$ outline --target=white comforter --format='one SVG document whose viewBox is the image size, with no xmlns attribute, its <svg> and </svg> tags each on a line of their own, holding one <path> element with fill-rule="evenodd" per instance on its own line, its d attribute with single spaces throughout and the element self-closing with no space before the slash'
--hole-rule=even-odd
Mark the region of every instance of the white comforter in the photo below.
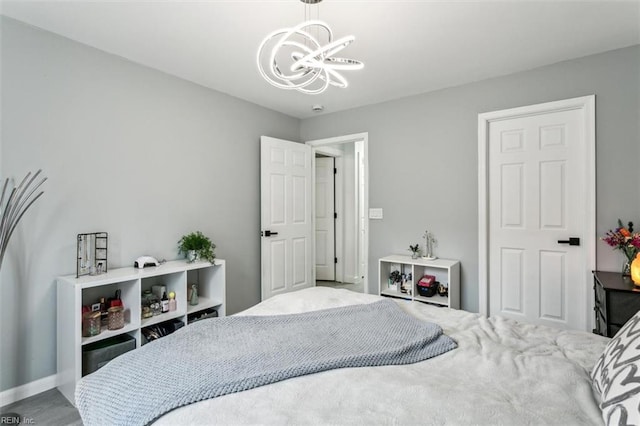
<svg viewBox="0 0 640 426">
<path fill-rule="evenodd" d="M 339 369 L 291 379 L 254 389 L 201 402 L 177 409 L 160 418 L 155 425 L 218 424 L 323 425 L 327 424 L 452 425 L 478 424 L 483 425 L 583 425 L 603 423 L 600 410 L 593 396 L 589 373 L 609 339 L 587 333 L 562 331 L 544 327 L 522 324 L 500 317 L 486 318 L 478 314 L 436 307 L 418 302 L 397 301 L 405 311 L 418 318 L 440 324 L 446 333 L 458 342 L 458 348 L 443 355 L 412 365 Z M 266 315 L 301 312 L 375 301 L 380 297 L 321 287 L 317 287 L 271 298 L 237 315 Z"/>
</svg>

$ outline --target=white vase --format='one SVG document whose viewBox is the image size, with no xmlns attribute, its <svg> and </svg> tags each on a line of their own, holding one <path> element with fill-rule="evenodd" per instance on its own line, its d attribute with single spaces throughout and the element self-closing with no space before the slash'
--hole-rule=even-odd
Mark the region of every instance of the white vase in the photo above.
<svg viewBox="0 0 640 426">
<path fill-rule="evenodd" d="M 195 261 L 198 260 L 198 254 L 196 250 L 191 250 L 187 251 L 187 261 L 190 263 Z"/>
</svg>

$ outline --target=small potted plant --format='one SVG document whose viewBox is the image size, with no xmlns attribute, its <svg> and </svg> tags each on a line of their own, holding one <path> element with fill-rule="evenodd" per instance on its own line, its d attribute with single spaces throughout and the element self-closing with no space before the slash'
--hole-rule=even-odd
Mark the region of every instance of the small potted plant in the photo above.
<svg viewBox="0 0 640 426">
<path fill-rule="evenodd" d="M 416 245 L 411 245 L 410 244 L 409 249 L 412 253 L 412 259 L 416 259 L 420 257 L 420 249 L 419 244 L 414 244 Z"/>
<path fill-rule="evenodd" d="M 179 253 L 184 253 L 189 263 L 199 259 L 203 259 L 213 263 L 215 258 L 214 250 L 216 246 L 209 238 L 204 235 L 200 231 L 196 231 L 183 236 L 178 243 L 178 247 Z"/>
</svg>

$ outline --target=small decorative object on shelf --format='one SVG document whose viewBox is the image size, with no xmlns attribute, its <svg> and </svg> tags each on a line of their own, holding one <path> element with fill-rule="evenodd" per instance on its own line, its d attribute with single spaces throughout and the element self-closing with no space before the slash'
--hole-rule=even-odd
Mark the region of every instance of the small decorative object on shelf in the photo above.
<svg viewBox="0 0 640 426">
<path fill-rule="evenodd" d="M 630 266 L 630 270 L 631 278 L 633 282 L 636 286 L 640 286 L 640 252 L 638 252 L 635 258 L 632 262 Z"/>
<path fill-rule="evenodd" d="M 177 303 L 175 297 L 175 292 L 171 291 L 169 294 L 169 311 L 171 312 L 176 310 L 177 308 Z"/>
<path fill-rule="evenodd" d="M 199 303 L 198 292 L 198 288 L 196 284 L 192 284 L 189 297 L 189 301 L 190 305 L 196 305 Z"/>
<path fill-rule="evenodd" d="M 390 271 L 388 279 L 388 289 L 396 291 L 402 289 L 402 281 L 401 264 L 391 264 L 390 267 Z"/>
<path fill-rule="evenodd" d="M 107 258 L 108 236 L 107 232 L 99 232 L 95 233 L 77 234 L 77 270 L 76 277 L 87 275 L 97 275 L 107 272 Z"/>
<path fill-rule="evenodd" d="M 92 311 L 83 313 L 82 318 L 82 337 L 90 337 L 98 335 L 101 331 L 101 318 L 100 311 Z"/>
<path fill-rule="evenodd" d="M 161 312 L 164 313 L 169 312 L 169 300 L 165 290 L 161 299 Z"/>
<path fill-rule="evenodd" d="M 123 306 L 113 306 L 108 309 L 108 330 L 116 330 L 120 329 L 124 327 L 124 310 Z"/>
<path fill-rule="evenodd" d="M 0 267 L 1 267 L 5 252 L 12 234 L 21 218 L 29 208 L 44 192 L 40 191 L 37 195 L 31 197 L 36 191 L 47 179 L 46 177 L 42 178 L 38 183 L 34 184 L 41 172 L 39 169 L 32 177 L 29 171 L 17 187 L 14 186 L 8 193 L 9 178 L 5 179 L 0 198 Z"/>
<path fill-rule="evenodd" d="M 439 296 L 447 297 L 448 295 L 448 286 L 447 286 L 440 283 L 439 282 L 437 291 Z"/>
<path fill-rule="evenodd" d="M 408 274 L 405 273 L 401 274 L 401 292 L 404 293 L 411 295 L 413 290 L 412 287 L 413 287 L 412 274 L 411 272 L 407 275 Z"/>
<path fill-rule="evenodd" d="M 618 218 L 618 227 L 613 230 L 607 231 L 604 237 L 600 238 L 612 248 L 619 250 L 624 254 L 625 258 L 623 263 L 622 274 L 628 276 L 631 274 L 630 265 L 640 250 L 640 232 L 634 232 L 633 227 L 633 222 L 629 221 L 627 227 L 624 226 L 622 221 Z"/>
<path fill-rule="evenodd" d="M 389 290 L 397 291 L 398 289 L 398 282 L 400 282 L 400 272 L 398 271 L 392 271 L 390 275 L 389 276 L 387 285 Z"/>
<path fill-rule="evenodd" d="M 146 318 L 158 315 L 161 313 L 161 306 L 160 299 L 154 294 L 153 294 L 151 289 L 148 289 L 143 292 L 141 300 L 141 317 Z"/>
<path fill-rule="evenodd" d="M 437 246 L 437 241 L 433 235 L 430 231 L 426 230 L 423 236 L 425 240 L 425 254 L 422 258 L 428 260 L 434 260 L 438 258 L 433 254 L 433 249 L 436 244 Z"/>
<path fill-rule="evenodd" d="M 426 274 L 422 277 L 417 284 L 418 293 L 424 297 L 431 297 L 435 295 L 437 291 L 438 287 L 438 283 L 435 276 Z"/>
<path fill-rule="evenodd" d="M 216 246 L 213 242 L 200 231 L 196 231 L 183 236 L 179 241 L 178 244 L 179 253 L 184 254 L 190 263 L 199 259 L 204 259 L 214 264 L 215 257 L 214 250 Z"/>
<path fill-rule="evenodd" d="M 419 244 L 414 244 L 416 245 L 411 245 L 410 244 L 409 249 L 412 253 L 412 259 L 416 259 L 420 257 L 420 249 Z"/>
</svg>

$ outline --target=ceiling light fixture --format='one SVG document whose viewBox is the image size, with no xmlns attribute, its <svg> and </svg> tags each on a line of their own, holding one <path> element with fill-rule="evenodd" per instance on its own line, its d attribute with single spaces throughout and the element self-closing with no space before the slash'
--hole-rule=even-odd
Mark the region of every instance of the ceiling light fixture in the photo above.
<svg viewBox="0 0 640 426">
<path fill-rule="evenodd" d="M 330 85 L 343 88 L 348 87 L 348 81 L 337 71 L 357 70 L 363 68 L 364 64 L 357 60 L 333 57 L 333 55 L 350 45 L 356 38 L 352 35 L 343 37 L 334 41 L 332 31 L 326 23 L 318 19 L 308 20 L 305 12 L 305 21 L 291 28 L 285 28 L 274 31 L 265 38 L 260 45 L 257 56 L 257 63 L 260 74 L 273 86 L 284 89 L 294 89 L 307 94 L 318 94 L 324 92 Z M 323 0 L 300 0 L 307 5 L 316 4 Z M 326 40 L 326 45 L 322 45 L 321 40 Z"/>
</svg>

